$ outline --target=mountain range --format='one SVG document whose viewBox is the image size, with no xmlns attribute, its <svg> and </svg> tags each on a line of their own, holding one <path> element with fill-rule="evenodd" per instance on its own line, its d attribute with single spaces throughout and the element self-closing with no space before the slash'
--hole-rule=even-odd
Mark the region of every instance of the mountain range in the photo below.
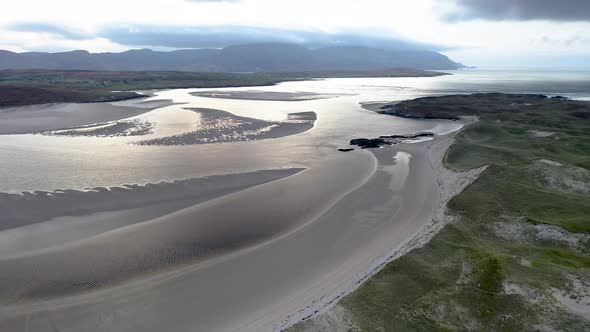
<svg viewBox="0 0 590 332">
<path fill-rule="evenodd" d="M 447 70 L 462 68 L 462 64 L 454 62 L 444 55 L 433 51 L 417 50 L 386 50 L 357 46 L 337 46 L 312 49 L 293 44 L 266 43 L 229 46 L 221 49 L 188 49 L 165 52 L 146 49 L 131 50 L 119 53 L 92 53 L 83 50 L 55 53 L 33 52 L 17 53 L 0 49 L 0 69 L 41 69 L 64 70 L 101 70 L 124 71 L 179 71 L 202 72 L 276 72 L 299 71 L 340 70 L 378 70 L 396 68 Z"/>
</svg>

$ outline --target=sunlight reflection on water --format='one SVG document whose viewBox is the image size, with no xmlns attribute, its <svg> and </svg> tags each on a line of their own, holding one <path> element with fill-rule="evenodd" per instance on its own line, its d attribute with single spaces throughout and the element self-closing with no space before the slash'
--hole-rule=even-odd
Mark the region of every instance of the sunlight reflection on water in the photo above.
<svg viewBox="0 0 590 332">
<path fill-rule="evenodd" d="M 280 92 L 313 92 L 321 94 L 338 94 L 343 96 L 327 99 L 300 101 L 270 101 L 227 99 L 198 97 L 188 94 L 200 89 L 183 89 L 155 92 L 155 96 L 141 102 L 166 99 L 185 104 L 165 107 L 134 117 L 156 124 L 151 137 L 166 136 L 193 130 L 200 125 L 199 113 L 183 109 L 187 107 L 210 108 L 224 110 L 239 116 L 250 117 L 270 121 L 283 121 L 292 112 L 316 112 L 318 117 L 313 129 L 300 134 L 269 140 L 185 146 L 139 146 L 130 144 L 138 137 L 61 137 L 34 135 L 0 135 L 0 192 L 12 192 L 119 185 L 123 183 L 144 183 L 261 169 L 288 167 L 310 167 L 330 153 L 337 153 L 336 148 L 346 146 L 351 138 L 430 131 L 442 133 L 457 129 L 459 124 L 447 121 L 420 121 L 381 115 L 362 109 L 358 103 L 363 102 L 404 100 L 424 96 L 478 91 L 527 92 L 558 94 L 582 99 L 590 97 L 590 75 L 584 78 L 578 74 L 571 76 L 558 73 L 536 73 L 469 71 L 460 71 L 451 76 L 428 78 L 358 78 L 289 82 L 267 87 L 243 88 L 203 89 L 209 91 L 234 91 L 257 90 Z"/>
</svg>

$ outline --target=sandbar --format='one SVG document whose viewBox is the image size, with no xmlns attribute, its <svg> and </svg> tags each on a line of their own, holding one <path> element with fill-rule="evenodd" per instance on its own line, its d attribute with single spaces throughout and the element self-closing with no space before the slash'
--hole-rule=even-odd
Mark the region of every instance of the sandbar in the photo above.
<svg viewBox="0 0 590 332">
<path fill-rule="evenodd" d="M 137 107 L 127 106 L 118 106 L 108 103 L 90 103 L 82 104 L 74 103 L 34 105 L 28 106 L 6 108 L 0 109 L 0 135 L 13 134 L 25 134 L 64 129 L 118 120 L 133 117 L 151 111 L 151 110 L 173 104 L 171 101 L 145 101 L 149 104 L 142 105 L 143 101 L 133 100 L 141 106 Z"/>
</svg>

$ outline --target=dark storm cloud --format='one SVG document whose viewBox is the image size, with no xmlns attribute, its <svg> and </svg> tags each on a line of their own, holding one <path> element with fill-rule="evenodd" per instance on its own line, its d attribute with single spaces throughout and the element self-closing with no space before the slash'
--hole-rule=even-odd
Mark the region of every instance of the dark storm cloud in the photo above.
<svg viewBox="0 0 590 332">
<path fill-rule="evenodd" d="M 89 39 L 93 38 L 93 37 L 81 32 L 77 31 L 73 29 L 68 29 L 54 24 L 33 22 L 29 22 L 27 23 L 19 23 L 8 26 L 8 30 L 20 32 L 27 32 L 48 33 L 52 34 L 57 35 L 65 39 L 76 40 L 80 40 Z"/>
<path fill-rule="evenodd" d="M 349 45 L 372 47 L 386 49 L 418 49 L 441 50 L 443 47 L 393 38 L 384 34 L 358 32 L 354 33 L 331 33 L 239 26 L 204 26 L 198 27 L 140 26 L 131 26 L 109 27 L 99 32 L 99 36 L 121 44 L 135 46 L 145 46 L 179 48 L 221 48 L 231 45 L 255 43 L 292 43 L 312 47 L 317 47 Z"/>
<path fill-rule="evenodd" d="M 452 13 L 444 18 L 452 21 L 477 19 L 494 20 L 542 20 L 565 21 L 590 21 L 590 0 L 453 0 L 461 8 L 456 12 Z"/>
</svg>

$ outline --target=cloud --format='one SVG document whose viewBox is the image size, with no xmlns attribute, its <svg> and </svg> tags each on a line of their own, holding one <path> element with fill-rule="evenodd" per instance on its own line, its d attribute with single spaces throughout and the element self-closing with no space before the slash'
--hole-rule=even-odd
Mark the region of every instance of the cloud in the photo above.
<svg viewBox="0 0 590 332">
<path fill-rule="evenodd" d="M 540 20 L 563 21 L 590 21 L 590 0 L 482 0 L 453 0 L 457 8 L 444 18 L 451 21 L 457 21 L 478 19 L 491 20 Z"/>
<path fill-rule="evenodd" d="M 27 32 L 46 33 L 56 35 L 64 39 L 75 40 L 81 40 L 92 39 L 93 37 L 83 32 L 74 29 L 70 29 L 49 23 L 27 22 L 25 23 L 18 23 L 10 25 L 7 28 L 8 30 L 18 32 Z"/>
<path fill-rule="evenodd" d="M 583 35 L 577 34 L 570 34 L 572 35 L 558 36 L 553 36 L 543 35 L 531 40 L 531 45 L 537 47 L 542 47 L 546 46 L 558 48 L 562 50 L 566 50 L 568 48 L 574 47 L 582 45 L 590 45 L 590 38 Z"/>
<path fill-rule="evenodd" d="M 447 48 L 437 45 L 419 43 L 408 40 L 393 37 L 384 33 L 367 32 L 341 33 L 329 33 L 318 31 L 309 31 L 239 26 L 174 26 L 131 25 L 110 27 L 99 31 L 98 35 L 120 44 L 134 46 L 143 46 L 177 48 L 221 48 L 232 45 L 255 43 L 293 43 L 313 48 L 331 46 L 351 45 L 387 49 L 413 50 L 417 49 L 440 50 Z"/>
<path fill-rule="evenodd" d="M 427 50 L 440 51 L 450 49 L 440 45 L 416 42 L 408 39 L 396 37 L 387 32 L 371 30 L 350 32 L 346 31 L 333 33 L 316 30 L 301 30 L 235 25 L 180 26 L 139 24 L 111 24 L 96 28 L 92 34 L 83 30 L 44 22 L 20 22 L 5 26 L 6 31 L 50 34 L 55 39 L 78 41 L 101 39 L 107 40 L 113 43 L 130 47 L 146 47 L 171 49 L 194 48 L 221 48 L 233 45 L 259 43 L 291 43 L 313 48 L 333 46 L 361 46 L 382 49 L 409 50 Z"/>
</svg>

